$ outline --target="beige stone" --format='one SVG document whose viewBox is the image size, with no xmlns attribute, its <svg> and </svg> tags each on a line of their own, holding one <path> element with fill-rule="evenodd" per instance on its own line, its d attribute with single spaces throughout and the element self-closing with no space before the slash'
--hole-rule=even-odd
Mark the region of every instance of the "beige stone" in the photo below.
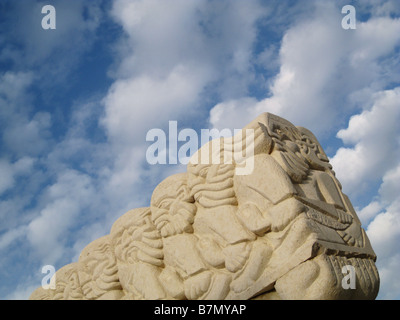
<svg viewBox="0 0 400 320">
<path fill-rule="evenodd" d="M 83 251 L 78 261 L 62 268 L 56 274 L 56 290 L 39 288 L 31 294 L 31 299 L 296 299 L 375 299 L 379 289 L 379 276 L 375 264 L 376 256 L 348 197 L 344 194 L 326 155 L 316 138 L 309 130 L 295 126 L 286 120 L 264 112 L 241 131 L 253 133 L 251 141 L 243 136 L 219 139 L 218 144 L 208 143 L 195 154 L 187 167 L 187 172 L 173 175 L 161 182 L 154 190 L 149 207 L 131 210 L 119 218 L 112 227 L 110 234 L 91 243 Z M 252 170 L 240 171 L 236 169 L 252 163 Z M 248 147 L 250 142 L 252 147 L 238 157 L 238 152 Z"/>
</svg>

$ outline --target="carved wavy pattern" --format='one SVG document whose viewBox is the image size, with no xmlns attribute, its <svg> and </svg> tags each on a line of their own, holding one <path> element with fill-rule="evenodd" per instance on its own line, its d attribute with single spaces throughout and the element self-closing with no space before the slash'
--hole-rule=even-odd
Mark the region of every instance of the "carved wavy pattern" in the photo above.
<svg viewBox="0 0 400 320">
<path fill-rule="evenodd" d="M 191 194 L 199 204 L 206 208 L 211 208 L 226 205 L 237 205 L 237 201 L 233 186 L 234 165 L 228 164 L 223 164 L 221 165 L 211 165 L 207 166 L 201 165 L 190 167 L 194 170 L 188 171 L 192 174 L 189 177 L 189 185 L 191 188 Z"/>
</svg>

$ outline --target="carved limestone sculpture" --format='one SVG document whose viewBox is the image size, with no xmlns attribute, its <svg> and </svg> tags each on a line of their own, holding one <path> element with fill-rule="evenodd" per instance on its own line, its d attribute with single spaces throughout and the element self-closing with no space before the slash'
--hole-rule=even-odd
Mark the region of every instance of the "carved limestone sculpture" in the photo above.
<svg viewBox="0 0 400 320">
<path fill-rule="evenodd" d="M 192 158 L 186 172 L 169 176 L 157 186 L 152 194 L 150 207 L 134 209 L 126 213 L 115 222 L 109 234 L 89 244 L 83 251 L 78 261 L 56 271 L 56 289 L 39 288 L 31 294 L 31 299 L 331 299 L 375 299 L 379 288 L 379 276 L 375 264 L 376 256 L 348 197 L 344 194 L 326 155 L 314 135 L 305 128 L 298 127 L 275 115 L 263 113 L 241 131 L 252 132 L 251 153 L 243 157 L 237 157 L 249 140 L 239 135 L 239 139 L 220 138 L 215 149 L 212 141 L 202 147 Z M 347 270 L 354 270 L 354 289 L 344 285 Z M 251 160 L 252 169 L 240 175 L 236 169 L 243 167 L 244 160 Z"/>
</svg>

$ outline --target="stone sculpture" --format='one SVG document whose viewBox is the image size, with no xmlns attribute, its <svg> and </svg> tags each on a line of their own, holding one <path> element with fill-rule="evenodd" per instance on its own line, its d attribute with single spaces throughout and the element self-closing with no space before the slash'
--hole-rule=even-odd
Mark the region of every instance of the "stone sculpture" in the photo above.
<svg viewBox="0 0 400 320">
<path fill-rule="evenodd" d="M 161 182 L 152 193 L 150 207 L 134 209 L 121 216 L 113 225 L 110 234 L 91 243 L 83 251 L 78 261 L 62 268 L 56 274 L 56 290 L 39 288 L 31 294 L 31 299 L 283 299 L 375 299 L 379 288 L 379 276 L 375 264 L 376 256 L 348 197 L 344 194 L 326 155 L 314 135 L 308 129 L 293 126 L 289 121 L 265 112 L 244 128 L 254 132 L 252 160 L 255 166 L 251 173 L 238 175 L 235 169 L 241 164 L 231 156 L 231 161 L 211 162 L 215 152 L 220 156 L 235 152 L 234 144 L 243 144 L 245 140 L 220 138 L 218 150 L 211 150 L 212 142 L 202 147 L 187 166 L 187 172 L 173 175 Z M 344 287 L 344 268 L 350 266 L 355 270 L 355 288 Z"/>
</svg>

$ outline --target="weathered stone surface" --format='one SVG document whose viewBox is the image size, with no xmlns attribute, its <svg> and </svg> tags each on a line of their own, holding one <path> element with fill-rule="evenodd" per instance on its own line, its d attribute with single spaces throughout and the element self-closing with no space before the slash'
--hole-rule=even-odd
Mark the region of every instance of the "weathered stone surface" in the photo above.
<svg viewBox="0 0 400 320">
<path fill-rule="evenodd" d="M 150 207 L 131 210 L 117 220 L 108 235 L 93 242 L 84 249 L 78 261 L 62 268 L 56 274 L 56 290 L 37 288 L 30 299 L 375 299 L 379 288 L 379 276 L 375 264 L 376 256 L 348 197 L 342 193 L 340 184 L 320 144 L 311 132 L 272 114 L 266 113 L 261 115 L 242 130 L 253 130 L 252 152 L 244 158 L 232 156 L 238 150 L 243 151 L 249 140 L 221 138 L 218 150 L 212 149 L 212 142 L 202 147 L 193 157 L 187 168 L 187 172 L 170 176 L 158 185 L 152 195 Z M 343 286 L 349 265 L 355 271 L 354 288 Z M 244 160 L 251 160 L 254 169 L 239 175 L 237 168 L 243 166 Z M 212 160 L 230 153 L 229 157 L 218 163 Z"/>
</svg>

